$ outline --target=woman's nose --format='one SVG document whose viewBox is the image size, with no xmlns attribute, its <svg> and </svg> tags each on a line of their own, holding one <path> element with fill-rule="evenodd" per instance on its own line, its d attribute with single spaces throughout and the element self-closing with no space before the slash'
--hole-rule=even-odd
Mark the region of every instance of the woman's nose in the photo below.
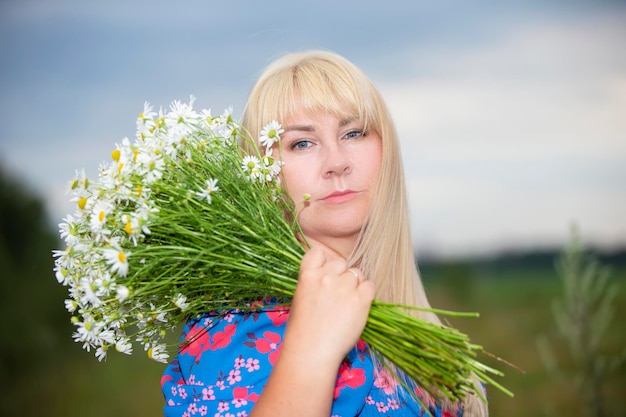
<svg viewBox="0 0 626 417">
<path fill-rule="evenodd" d="M 324 174 L 326 178 L 335 175 L 343 175 L 351 173 L 352 169 L 352 163 L 345 150 L 341 148 L 341 146 L 328 147 L 324 160 Z"/>
</svg>

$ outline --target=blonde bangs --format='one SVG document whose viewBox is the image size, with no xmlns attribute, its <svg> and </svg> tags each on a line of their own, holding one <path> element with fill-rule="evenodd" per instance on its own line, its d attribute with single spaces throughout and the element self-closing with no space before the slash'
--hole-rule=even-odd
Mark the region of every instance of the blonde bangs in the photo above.
<svg viewBox="0 0 626 417">
<path fill-rule="evenodd" d="M 363 121 L 366 129 L 372 129 L 380 133 L 381 121 L 374 100 L 374 87 L 356 67 L 348 61 L 337 63 L 336 56 L 323 52 L 318 52 L 314 55 L 301 53 L 288 55 L 269 68 L 257 84 L 251 94 L 243 116 L 243 123 L 254 137 L 258 137 L 262 127 L 274 120 L 282 124 L 298 111 L 314 113 L 328 113 L 343 118 L 349 117 Z"/>
</svg>

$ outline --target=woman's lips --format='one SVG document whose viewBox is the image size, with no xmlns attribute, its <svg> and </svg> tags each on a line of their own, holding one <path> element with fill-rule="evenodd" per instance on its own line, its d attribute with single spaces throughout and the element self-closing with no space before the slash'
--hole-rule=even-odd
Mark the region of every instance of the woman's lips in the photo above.
<svg viewBox="0 0 626 417">
<path fill-rule="evenodd" d="M 343 191 L 336 191 L 328 195 L 322 199 L 322 201 L 336 204 L 345 202 L 350 200 L 357 196 L 357 192 L 350 190 L 345 190 Z"/>
</svg>

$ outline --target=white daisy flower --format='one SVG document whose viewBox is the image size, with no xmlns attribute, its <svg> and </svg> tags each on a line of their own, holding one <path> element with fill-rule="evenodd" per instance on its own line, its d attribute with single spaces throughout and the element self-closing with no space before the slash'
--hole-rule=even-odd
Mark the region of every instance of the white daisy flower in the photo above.
<svg viewBox="0 0 626 417">
<path fill-rule="evenodd" d="M 90 305 L 94 307 L 99 307 L 102 303 L 102 301 L 97 293 L 98 287 L 96 283 L 93 280 L 86 276 L 82 276 L 78 282 L 76 290 L 79 295 L 79 301 L 81 305 Z"/>
<path fill-rule="evenodd" d="M 67 246 L 73 246 L 79 242 L 79 227 L 77 222 L 75 218 L 71 215 L 67 215 L 59 225 L 58 224 L 60 237 L 64 240 Z"/>
<path fill-rule="evenodd" d="M 148 348 L 148 357 L 158 362 L 167 363 L 168 357 L 169 359 L 169 355 L 166 351 L 165 345 L 159 344 L 160 345 L 155 345 Z"/>
<path fill-rule="evenodd" d="M 76 260 L 75 256 L 76 252 L 74 247 L 67 246 L 65 250 L 52 250 L 53 257 L 57 258 L 55 262 L 56 267 L 55 272 L 63 273 L 62 277 L 57 274 L 57 279 L 60 283 L 64 283 L 67 277 L 66 272 L 61 271 L 69 269 L 74 265 Z"/>
<path fill-rule="evenodd" d="M 218 179 L 210 178 L 205 181 L 206 185 L 206 187 L 199 192 L 196 192 L 196 196 L 201 199 L 206 199 L 209 205 L 210 203 L 211 205 L 211 194 L 220 190 L 217 186 Z"/>
<path fill-rule="evenodd" d="M 121 285 L 117 285 L 115 290 L 116 292 L 116 298 L 119 303 L 123 302 L 128 298 L 130 294 L 130 290 L 125 286 Z"/>
<path fill-rule="evenodd" d="M 116 343 L 115 337 L 115 333 L 110 329 L 106 329 L 108 330 L 101 331 L 99 334 L 99 339 L 107 345 L 112 345 Z"/>
<path fill-rule="evenodd" d="M 107 216 L 112 212 L 113 206 L 109 202 L 100 200 L 95 204 L 91 214 L 90 221 L 90 227 L 92 232 L 97 235 L 108 234 L 104 228 L 107 221 Z"/>
<path fill-rule="evenodd" d="M 251 173 L 260 171 L 261 167 L 261 163 L 259 159 L 255 156 L 251 155 L 248 155 L 243 158 L 242 167 L 245 173 L 246 172 L 251 174 Z"/>
<path fill-rule="evenodd" d="M 100 345 L 96 350 L 95 355 L 99 362 L 100 360 L 100 362 L 106 358 L 108 346 L 106 345 Z"/>
<path fill-rule="evenodd" d="M 169 128 L 179 130 L 185 133 L 191 133 L 193 126 L 197 125 L 201 120 L 201 116 L 192 109 L 195 98 L 191 95 L 189 104 L 182 103 L 176 99 L 170 106 L 170 112 L 165 115 L 166 122 Z"/>
<path fill-rule="evenodd" d="M 105 299 L 109 297 L 111 291 L 115 284 L 115 282 L 113 278 L 109 272 L 101 269 L 92 275 L 94 275 L 93 281 L 95 285 L 96 290 L 95 291 L 97 296 L 102 299 L 103 298 Z"/>
<path fill-rule="evenodd" d="M 90 345 L 94 345 L 98 340 L 99 327 L 97 323 L 91 316 L 87 315 L 83 315 L 84 321 L 77 321 L 74 323 L 77 327 L 76 331 L 73 335 L 74 340 L 77 341 L 86 343 Z"/>
<path fill-rule="evenodd" d="M 138 174 L 144 177 L 143 185 L 144 184 L 148 185 L 153 183 L 162 177 L 165 167 L 165 161 L 160 153 L 148 152 L 142 152 L 137 155 L 138 170 L 137 170 Z"/>
<path fill-rule="evenodd" d="M 60 267 L 59 265 L 55 265 L 54 272 L 55 272 L 55 276 L 58 282 L 64 286 L 68 286 L 71 281 L 71 277 L 69 273 L 68 269 Z"/>
<path fill-rule="evenodd" d="M 173 299 L 173 303 L 182 311 L 184 311 L 189 307 L 189 303 L 187 301 L 187 297 L 181 294 L 178 294 L 174 300 Z"/>
<path fill-rule="evenodd" d="M 76 196 L 83 196 L 85 192 L 89 189 L 91 184 L 86 175 L 84 169 L 79 171 L 77 169 L 75 172 L 75 176 L 68 184 L 68 193 L 71 193 Z"/>
<path fill-rule="evenodd" d="M 284 129 L 282 129 L 281 125 L 276 121 L 272 121 L 264 127 L 261 131 L 261 135 L 259 139 L 260 143 L 268 148 L 272 148 L 273 144 L 278 142 L 280 138 L 280 134 L 284 133 Z"/>
<path fill-rule="evenodd" d="M 264 172 L 266 172 L 266 181 L 271 182 L 275 178 L 279 176 L 281 169 L 283 165 L 282 161 L 273 158 L 272 153 L 272 149 L 270 149 L 263 158 Z"/>
<path fill-rule="evenodd" d="M 209 109 L 202 109 L 200 113 L 200 117 L 202 121 L 206 126 L 210 128 L 216 126 L 219 121 L 211 115 L 211 110 Z"/>
<path fill-rule="evenodd" d="M 153 107 L 147 102 L 145 102 L 143 112 L 139 114 L 136 122 L 137 134 L 138 140 L 146 135 L 151 134 L 155 126 L 154 117 L 158 114 L 153 111 Z"/>
<path fill-rule="evenodd" d="M 66 299 L 64 302 L 65 307 L 68 312 L 73 313 L 77 310 L 78 307 L 78 303 L 74 300 L 70 299 Z"/>
<path fill-rule="evenodd" d="M 107 264 L 109 264 L 111 272 L 116 273 L 123 278 L 127 275 L 129 266 L 128 263 L 128 258 L 131 253 L 125 252 L 121 249 L 117 248 L 112 248 L 110 249 L 104 249 L 102 253 L 104 258 Z"/>
<path fill-rule="evenodd" d="M 131 343 L 129 339 L 125 337 L 121 337 L 115 344 L 115 347 L 117 351 L 128 355 L 132 354 L 133 348 Z"/>
</svg>

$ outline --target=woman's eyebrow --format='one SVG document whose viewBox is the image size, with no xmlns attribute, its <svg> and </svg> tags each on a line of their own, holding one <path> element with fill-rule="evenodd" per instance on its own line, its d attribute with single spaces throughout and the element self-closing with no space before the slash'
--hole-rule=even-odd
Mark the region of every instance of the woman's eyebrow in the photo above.
<svg viewBox="0 0 626 417">
<path fill-rule="evenodd" d="M 347 118 L 340 121 L 339 126 L 340 127 L 344 127 L 357 120 L 357 118 L 355 117 L 349 117 L 351 118 Z"/>
<path fill-rule="evenodd" d="M 290 126 L 286 126 L 284 129 L 285 132 L 290 131 L 297 131 L 314 132 L 316 128 L 312 125 L 292 125 Z"/>
</svg>

